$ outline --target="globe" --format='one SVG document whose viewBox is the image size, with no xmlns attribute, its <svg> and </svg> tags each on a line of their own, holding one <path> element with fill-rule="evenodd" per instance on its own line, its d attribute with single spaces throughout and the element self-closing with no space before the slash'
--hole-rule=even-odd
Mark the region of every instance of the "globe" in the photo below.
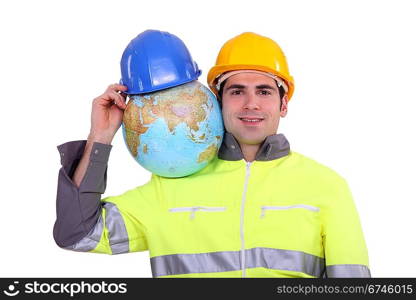
<svg viewBox="0 0 416 300">
<path fill-rule="evenodd" d="M 154 174 L 165 177 L 181 177 L 190 175 L 202 169 L 216 156 L 223 139 L 224 127 L 220 107 L 214 94 L 206 87 L 198 81 L 193 81 L 179 86 L 143 95 L 130 95 L 123 117 L 122 127 L 123 137 L 129 151 L 136 161 L 143 167 Z"/>
</svg>

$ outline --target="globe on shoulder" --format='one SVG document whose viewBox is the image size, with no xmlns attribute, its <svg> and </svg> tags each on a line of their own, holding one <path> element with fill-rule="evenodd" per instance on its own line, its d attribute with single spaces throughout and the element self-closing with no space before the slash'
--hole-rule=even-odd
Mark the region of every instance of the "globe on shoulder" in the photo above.
<svg viewBox="0 0 416 300">
<path fill-rule="evenodd" d="M 143 95 L 131 95 L 123 116 L 122 129 L 124 140 L 130 153 L 141 166 L 154 174 L 165 177 L 181 177 L 190 175 L 201 170 L 216 156 L 223 139 L 224 127 L 220 108 L 215 95 L 206 87 L 196 80 L 179 86 Z"/>
</svg>

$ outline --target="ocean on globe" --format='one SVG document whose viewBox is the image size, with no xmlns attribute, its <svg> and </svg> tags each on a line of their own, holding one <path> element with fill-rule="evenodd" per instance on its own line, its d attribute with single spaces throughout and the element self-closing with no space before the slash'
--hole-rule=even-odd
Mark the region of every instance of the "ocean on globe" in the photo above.
<svg viewBox="0 0 416 300">
<path fill-rule="evenodd" d="M 193 174 L 205 167 L 216 155 L 222 142 L 224 130 L 220 107 L 214 94 L 206 87 L 198 81 L 193 81 L 179 86 L 143 95 L 131 95 L 123 116 L 122 129 L 124 140 L 130 153 L 139 164 L 152 173 L 165 177 L 181 177 Z"/>
</svg>

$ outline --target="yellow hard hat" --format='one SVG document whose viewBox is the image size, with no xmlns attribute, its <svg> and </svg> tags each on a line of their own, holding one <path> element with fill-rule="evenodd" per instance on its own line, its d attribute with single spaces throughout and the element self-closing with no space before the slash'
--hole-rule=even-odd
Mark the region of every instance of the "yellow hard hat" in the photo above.
<svg viewBox="0 0 416 300">
<path fill-rule="evenodd" d="M 289 101 L 294 91 L 294 82 L 293 78 L 290 74 L 285 56 L 279 45 L 271 39 L 251 32 L 245 32 L 229 40 L 224 44 L 219 53 L 216 61 L 216 65 L 210 69 L 207 80 L 209 86 L 214 93 L 218 96 L 218 89 L 216 85 L 218 78 L 223 74 L 230 71 L 241 70 L 256 70 L 272 74 L 284 80 L 288 88 L 287 94 Z"/>
</svg>

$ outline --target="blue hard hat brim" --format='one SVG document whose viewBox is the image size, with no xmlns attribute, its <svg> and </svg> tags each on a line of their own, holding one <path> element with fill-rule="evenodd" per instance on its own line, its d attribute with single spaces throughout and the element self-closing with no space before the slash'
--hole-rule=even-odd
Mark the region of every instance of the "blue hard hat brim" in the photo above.
<svg viewBox="0 0 416 300">
<path fill-rule="evenodd" d="M 198 78 L 202 72 L 202 70 L 198 70 L 196 74 L 195 78 L 187 79 L 185 79 L 181 81 L 173 82 L 161 85 L 158 86 L 153 88 L 149 88 L 145 90 L 141 90 L 137 88 L 133 89 L 128 89 L 122 93 L 128 94 L 126 95 L 145 94 L 150 93 L 174 87 L 179 86 L 198 79 Z M 120 79 L 119 84 L 124 85 L 128 87 L 128 86 L 124 84 L 122 79 Z"/>
</svg>

